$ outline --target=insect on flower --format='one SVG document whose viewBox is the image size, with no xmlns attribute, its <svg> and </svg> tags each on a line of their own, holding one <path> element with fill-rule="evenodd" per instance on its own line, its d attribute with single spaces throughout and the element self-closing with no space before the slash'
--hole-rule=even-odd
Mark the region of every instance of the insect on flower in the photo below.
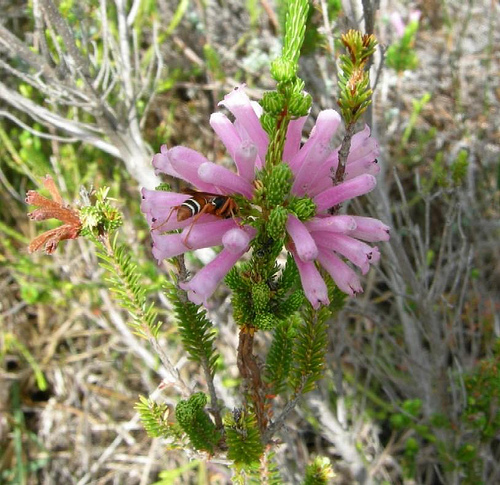
<svg viewBox="0 0 500 485">
<path fill-rule="evenodd" d="M 188 219 L 193 218 L 191 225 L 184 239 L 184 244 L 186 244 L 192 229 L 197 220 L 204 214 L 211 214 L 222 219 L 234 218 L 238 208 L 236 202 L 229 196 L 204 192 L 187 188 L 182 190 L 182 192 L 192 196 L 178 206 L 174 206 L 170 212 L 166 220 L 156 227 L 153 226 L 152 229 L 157 230 L 167 223 L 175 210 L 177 211 L 177 220 L 180 222 Z"/>
</svg>

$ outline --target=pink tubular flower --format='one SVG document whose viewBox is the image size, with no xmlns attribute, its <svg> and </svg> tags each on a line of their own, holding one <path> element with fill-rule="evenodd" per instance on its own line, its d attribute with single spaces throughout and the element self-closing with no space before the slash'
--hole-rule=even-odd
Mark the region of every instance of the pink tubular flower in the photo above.
<svg viewBox="0 0 500 485">
<path fill-rule="evenodd" d="M 225 213 L 215 213 L 215 207 L 220 208 L 229 196 L 237 195 L 253 200 L 255 173 L 263 168 L 270 139 L 258 120 L 262 110 L 251 101 L 240 86 L 228 94 L 220 104 L 229 110 L 234 117 L 234 122 L 222 113 L 213 113 L 209 122 L 235 163 L 235 171 L 216 165 L 194 150 L 181 146 L 168 149 L 165 145 L 153 159 L 155 170 L 183 180 L 199 191 L 206 192 L 215 198 L 211 210 L 203 211 L 192 195 L 143 189 L 141 210 L 145 213 L 151 227 L 154 257 L 160 260 L 178 255 L 190 250 L 223 245 L 223 250 L 188 282 L 181 285 L 188 293 L 189 299 L 198 304 L 206 302 L 226 274 L 248 249 L 256 230 L 226 207 Z M 348 260 L 365 274 L 371 264 L 376 263 L 380 257 L 378 249 L 366 243 L 389 240 L 389 228 L 378 220 L 366 217 L 330 214 L 331 209 L 348 200 L 370 192 L 376 185 L 378 146 L 367 127 L 353 136 L 343 182 L 333 186 L 331 175 L 337 169 L 339 148 L 332 145 L 332 137 L 341 123 L 340 115 L 334 110 L 324 110 L 318 116 L 317 122 L 306 142 L 301 146 L 302 130 L 307 117 L 293 120 L 289 123 L 282 161 L 290 166 L 293 177 L 291 197 L 311 199 L 317 207 L 314 217 L 305 221 L 300 220 L 300 215 L 289 212 L 286 223 L 288 238 L 287 246 L 295 259 L 306 297 L 315 308 L 328 303 L 327 287 L 318 269 L 318 264 L 326 270 L 341 290 L 351 296 L 363 291 L 356 273 L 344 260 Z M 180 208 L 192 210 L 192 217 L 184 218 L 178 216 Z M 179 233 L 167 234 L 175 230 L 183 230 Z"/>
</svg>

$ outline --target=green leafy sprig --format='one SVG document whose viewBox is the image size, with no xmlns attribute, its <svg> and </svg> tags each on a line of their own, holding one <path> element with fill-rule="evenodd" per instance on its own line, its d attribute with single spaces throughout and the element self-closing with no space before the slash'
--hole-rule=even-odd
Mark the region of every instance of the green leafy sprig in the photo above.
<svg viewBox="0 0 500 485">
<path fill-rule="evenodd" d="M 178 424 L 187 435 L 193 448 L 197 450 L 213 453 L 221 438 L 221 434 L 216 430 L 215 426 L 204 409 L 208 400 L 205 394 L 200 392 L 192 395 L 189 399 L 180 401 L 177 405 L 175 410 L 175 414 Z"/>
<path fill-rule="evenodd" d="M 366 34 L 362 35 L 359 31 L 350 30 L 340 38 L 348 53 L 340 56 L 339 75 L 339 96 L 338 103 L 344 121 L 346 125 L 346 132 L 339 151 L 339 162 L 337 168 L 332 174 L 332 179 L 335 184 L 341 183 L 344 179 L 345 169 L 351 145 L 351 141 L 356 123 L 371 103 L 372 90 L 370 86 L 369 67 L 369 61 L 375 50 L 377 43 L 375 36 Z"/>
<path fill-rule="evenodd" d="M 417 68 L 418 64 L 418 58 L 414 47 L 419 26 L 419 22 L 417 20 L 413 20 L 406 25 L 403 35 L 387 49 L 385 57 L 387 66 L 395 70 L 401 75 L 405 70 L 413 70 Z"/>
<path fill-rule="evenodd" d="M 141 282 L 142 275 L 137 269 L 137 265 L 133 261 L 127 246 L 117 243 L 117 233 L 111 240 L 106 237 L 96 242 L 97 255 L 100 260 L 100 264 L 108 273 L 106 280 L 110 285 L 110 289 L 118 299 L 122 307 L 128 311 L 132 319 L 130 324 L 137 335 L 147 340 L 156 339 L 162 324 L 154 307 L 154 302 L 148 303 L 146 297 L 146 291 Z"/>
<path fill-rule="evenodd" d="M 334 476 L 333 468 L 329 459 L 325 457 L 317 456 L 312 463 L 307 466 L 304 480 L 302 485 L 325 485 L 329 483 Z"/>
<path fill-rule="evenodd" d="M 166 282 L 166 294 L 173 306 L 177 321 L 179 331 L 184 347 L 191 361 L 207 366 L 208 374 L 213 377 L 218 356 L 215 347 L 215 331 L 213 323 L 206 316 L 206 311 L 186 299 L 184 290 L 179 290 L 177 286 L 171 282 Z"/>
<path fill-rule="evenodd" d="M 159 403 L 147 398 L 143 396 L 139 396 L 139 401 L 135 406 L 135 410 L 139 413 L 141 421 L 146 431 L 150 437 L 154 437 L 173 438 L 178 441 L 181 438 L 182 432 L 181 428 L 175 423 L 169 420 L 170 416 L 170 409 L 166 403 Z"/>
<path fill-rule="evenodd" d="M 261 438 L 255 415 L 249 411 L 236 409 L 231 413 L 227 413 L 224 419 L 224 423 L 226 435 L 226 443 L 228 447 L 228 458 L 234 461 L 236 469 L 243 469 L 249 466 L 258 463 L 263 453 L 264 449 Z"/>
<path fill-rule="evenodd" d="M 362 35 L 359 31 L 351 30 L 341 36 L 342 42 L 348 53 L 340 56 L 339 83 L 340 92 L 338 103 L 344 120 L 347 126 L 356 123 L 371 102 L 372 91 L 370 85 L 369 71 L 367 70 L 368 62 L 375 50 L 377 42 L 374 35 Z"/>
</svg>

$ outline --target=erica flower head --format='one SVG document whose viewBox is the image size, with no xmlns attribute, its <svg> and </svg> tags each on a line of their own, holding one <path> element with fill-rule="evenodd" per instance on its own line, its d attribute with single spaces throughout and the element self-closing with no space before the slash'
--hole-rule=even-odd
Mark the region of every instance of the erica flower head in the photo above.
<svg viewBox="0 0 500 485">
<path fill-rule="evenodd" d="M 332 137 L 342 121 L 334 110 L 321 111 L 307 142 L 301 145 L 302 131 L 307 115 L 289 121 L 280 162 L 271 164 L 268 151 L 271 147 L 268 134 L 260 122 L 262 107 L 252 102 L 241 87 L 228 94 L 220 104 L 229 110 L 234 119 L 230 120 L 224 113 L 213 113 L 210 124 L 225 146 L 234 163 L 233 170 L 214 164 L 197 151 L 180 146 L 169 149 L 165 146 L 152 158 L 155 170 L 182 180 L 195 189 L 182 193 L 143 189 L 141 209 L 146 215 L 151 228 L 154 255 L 159 261 L 179 255 L 190 250 L 213 246 L 223 246 L 222 252 L 183 286 L 194 303 L 206 302 L 226 274 L 252 245 L 256 248 L 263 241 L 283 241 L 295 258 L 306 297 L 315 307 L 328 303 L 325 284 L 318 269 L 321 265 L 328 272 L 341 290 L 351 295 L 362 292 L 359 278 L 346 260 L 358 267 L 363 275 L 379 258 L 378 249 L 366 243 L 388 239 L 388 228 L 378 220 L 362 217 L 336 215 L 342 203 L 371 191 L 376 185 L 378 145 L 371 137 L 368 127 L 353 136 L 342 182 L 333 185 L 332 176 L 339 162 L 339 148 L 332 145 Z"/>
<path fill-rule="evenodd" d="M 51 254 L 55 251 L 60 241 L 68 239 L 74 239 L 79 236 L 82 228 L 82 224 L 78 212 L 69 206 L 64 204 L 61 196 L 52 178 L 47 175 L 44 180 L 43 184 L 50 194 L 52 199 L 47 198 L 32 190 L 28 191 L 26 197 L 26 203 L 38 207 L 28 215 L 32 220 L 39 221 L 53 218 L 62 221 L 63 225 L 45 232 L 34 239 L 30 244 L 28 249 L 30 253 L 38 250 L 43 247 L 47 254 Z"/>
</svg>

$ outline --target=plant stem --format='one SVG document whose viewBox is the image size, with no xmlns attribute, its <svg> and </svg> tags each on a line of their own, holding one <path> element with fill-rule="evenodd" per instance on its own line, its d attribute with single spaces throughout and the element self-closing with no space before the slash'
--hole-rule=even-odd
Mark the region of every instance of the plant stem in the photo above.
<svg viewBox="0 0 500 485">
<path fill-rule="evenodd" d="M 262 434 L 265 430 L 268 422 L 268 417 L 266 413 L 265 396 L 265 392 L 264 385 L 262 380 L 260 367 L 256 357 L 253 352 L 254 335 L 256 331 L 255 327 L 242 326 L 240 330 L 237 361 L 238 368 L 241 375 L 249 387 L 250 391 L 250 397 L 253 403 L 254 408 L 259 428 Z"/>
</svg>

